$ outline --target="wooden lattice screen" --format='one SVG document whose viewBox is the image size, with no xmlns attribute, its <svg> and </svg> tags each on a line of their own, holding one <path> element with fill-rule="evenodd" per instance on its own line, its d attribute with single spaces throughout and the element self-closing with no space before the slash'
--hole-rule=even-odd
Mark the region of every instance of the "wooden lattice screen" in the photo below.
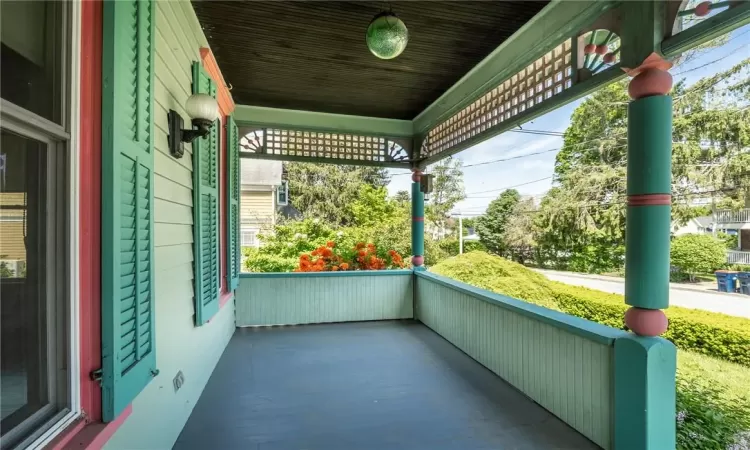
<svg viewBox="0 0 750 450">
<path fill-rule="evenodd" d="M 325 160 L 338 160 L 372 162 L 376 163 L 399 162 L 408 163 L 411 140 L 351 134 L 272 128 L 247 128 L 241 129 L 240 148 L 241 152 L 275 156 L 279 159 L 287 159 L 284 157 L 305 158 L 313 158 Z"/>
<path fill-rule="evenodd" d="M 453 148 L 468 139 L 521 113 L 572 86 L 573 72 L 571 40 L 568 39 L 524 69 L 518 72 L 429 132 L 420 152 L 420 157 L 430 157 Z"/>
</svg>

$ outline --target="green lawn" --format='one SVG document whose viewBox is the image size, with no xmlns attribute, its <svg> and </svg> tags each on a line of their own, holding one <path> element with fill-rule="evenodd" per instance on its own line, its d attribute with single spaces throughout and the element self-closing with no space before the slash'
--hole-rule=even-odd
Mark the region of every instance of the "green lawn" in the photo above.
<svg viewBox="0 0 750 450">
<path fill-rule="evenodd" d="M 721 360 L 689 351 L 682 350 L 678 350 L 677 357 L 677 365 L 679 374 L 687 379 L 699 379 L 721 385 L 725 398 L 733 400 L 750 395 L 750 368 L 737 364 Z M 746 397 L 746 401 L 750 401 Z"/>
</svg>

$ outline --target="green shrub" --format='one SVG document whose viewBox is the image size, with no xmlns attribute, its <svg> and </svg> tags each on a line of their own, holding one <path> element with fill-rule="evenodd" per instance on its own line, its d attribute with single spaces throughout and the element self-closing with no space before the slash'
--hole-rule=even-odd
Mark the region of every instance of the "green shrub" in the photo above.
<svg viewBox="0 0 750 450">
<path fill-rule="evenodd" d="M 699 273 L 708 273 L 720 268 L 726 263 L 726 247 L 724 243 L 710 235 L 688 234 L 676 237 L 672 240 L 670 257 L 672 265 L 678 268 L 683 272 L 692 276 L 690 278 L 693 282 L 693 275 Z"/>
<path fill-rule="evenodd" d="M 445 260 L 430 269 L 432 272 L 461 281 L 471 285 L 515 298 L 521 299 L 553 309 L 559 309 L 554 302 L 552 293 L 546 284 L 548 280 L 542 275 L 528 269 L 521 265 L 487 253 L 475 251 Z"/>
<path fill-rule="evenodd" d="M 298 258 L 293 258 L 280 256 L 261 253 L 256 249 L 252 248 L 242 252 L 245 257 L 243 263 L 243 270 L 246 272 L 290 272 L 296 268 L 298 263 Z"/>
<path fill-rule="evenodd" d="M 623 296 L 551 281 L 542 275 L 513 262 L 481 252 L 473 252 L 448 259 L 431 268 L 433 272 L 488 290 L 560 311 L 589 320 L 622 329 L 624 313 L 628 307 Z M 716 313 L 677 307 L 671 307 L 665 311 L 670 321 L 669 328 L 664 337 L 670 340 L 679 348 L 693 351 L 744 365 L 750 367 L 750 320 Z"/>
<path fill-rule="evenodd" d="M 455 256 L 459 254 L 459 240 L 456 238 L 446 238 L 438 241 L 438 246 L 450 256 Z M 464 241 L 463 245 L 463 249 L 464 253 L 475 251 L 487 251 L 486 247 L 479 241 Z"/>
<path fill-rule="evenodd" d="M 740 450 L 749 448 L 738 443 L 743 439 L 743 434 L 750 430 L 750 403 L 744 398 L 727 399 L 722 392 L 722 387 L 708 381 L 695 378 L 686 379 L 679 373 L 677 380 L 676 405 L 677 415 L 676 419 L 677 441 L 677 448 L 681 450 L 702 450 L 713 449 L 717 450 L 734 449 Z"/>
<path fill-rule="evenodd" d="M 726 233 L 722 232 L 718 232 L 716 236 L 719 240 L 723 242 L 726 248 L 729 249 L 734 250 L 738 248 L 739 238 L 737 234 L 733 235 Z"/>
<path fill-rule="evenodd" d="M 725 266 L 726 270 L 742 272 L 750 272 L 750 265 L 740 264 L 728 264 Z"/>
</svg>

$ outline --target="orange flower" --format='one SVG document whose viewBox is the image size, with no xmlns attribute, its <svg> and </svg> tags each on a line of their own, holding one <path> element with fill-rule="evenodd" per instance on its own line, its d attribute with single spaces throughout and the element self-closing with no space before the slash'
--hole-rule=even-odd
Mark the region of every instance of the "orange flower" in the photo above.
<svg viewBox="0 0 750 450">
<path fill-rule="evenodd" d="M 361 242 L 360 242 L 356 244 L 356 248 L 357 250 L 361 249 L 365 247 L 365 244 Z"/>
<path fill-rule="evenodd" d="M 331 249 L 329 248 L 324 248 L 322 254 L 322 256 L 327 257 L 331 257 L 333 253 Z"/>
<path fill-rule="evenodd" d="M 331 271 L 338 271 L 339 269 L 339 267 L 335 265 L 331 267 Z"/>
<path fill-rule="evenodd" d="M 368 243 L 367 246 L 368 249 L 373 250 L 375 249 L 375 245 L 372 243 Z"/>
<path fill-rule="evenodd" d="M 358 254 L 360 257 L 364 257 L 366 254 L 367 253 L 363 250 L 359 250 L 358 253 Z"/>
<path fill-rule="evenodd" d="M 330 248 L 334 248 L 335 246 L 335 242 L 331 241 L 328 241 L 326 245 Z"/>
<path fill-rule="evenodd" d="M 302 254 L 301 256 L 300 254 L 300 260 L 303 261 L 309 261 L 310 259 L 310 255 L 306 254 Z"/>
<path fill-rule="evenodd" d="M 341 263 L 340 267 L 342 271 L 343 270 L 347 270 L 349 268 L 349 264 L 347 263 Z"/>
</svg>

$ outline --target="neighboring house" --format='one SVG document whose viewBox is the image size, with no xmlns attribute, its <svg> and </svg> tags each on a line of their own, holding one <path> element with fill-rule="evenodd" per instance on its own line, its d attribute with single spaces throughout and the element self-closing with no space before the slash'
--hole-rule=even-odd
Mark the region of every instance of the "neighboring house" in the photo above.
<svg viewBox="0 0 750 450">
<path fill-rule="evenodd" d="M 23 273 L 27 258 L 26 254 L 25 235 L 26 231 L 25 227 L 26 223 L 26 201 L 24 192 L 0 192 L 0 263 L 5 270 L 3 273 L 7 276 L 9 270 L 13 274 L 9 277 L 18 277 Z"/>
<path fill-rule="evenodd" d="M 690 219 L 687 223 L 681 226 L 676 223 L 673 223 L 672 230 L 674 236 L 678 236 L 686 234 L 703 234 L 712 232 L 712 226 L 713 222 L 711 216 L 703 216 Z"/>
<path fill-rule="evenodd" d="M 704 234 L 717 232 L 721 232 L 738 236 L 738 248 L 727 251 L 727 263 L 733 263 L 750 264 L 750 209 L 746 208 L 738 211 L 724 210 L 718 210 L 711 216 L 704 216 L 691 219 L 686 224 L 681 226 L 673 224 L 672 230 L 674 236 L 689 234 Z"/>
<path fill-rule="evenodd" d="M 713 217 L 717 230 L 726 230 L 731 234 L 736 234 L 738 237 L 738 244 L 736 249 L 727 251 L 727 262 L 733 264 L 745 264 L 750 265 L 750 207 L 738 210 L 718 210 L 714 212 Z"/>
<path fill-rule="evenodd" d="M 288 204 L 288 190 L 286 181 L 282 179 L 282 162 L 261 160 L 241 159 L 241 188 L 240 243 L 241 247 L 260 247 L 258 235 L 261 230 L 274 225 L 276 220 L 276 210 L 278 206 Z"/>
</svg>

